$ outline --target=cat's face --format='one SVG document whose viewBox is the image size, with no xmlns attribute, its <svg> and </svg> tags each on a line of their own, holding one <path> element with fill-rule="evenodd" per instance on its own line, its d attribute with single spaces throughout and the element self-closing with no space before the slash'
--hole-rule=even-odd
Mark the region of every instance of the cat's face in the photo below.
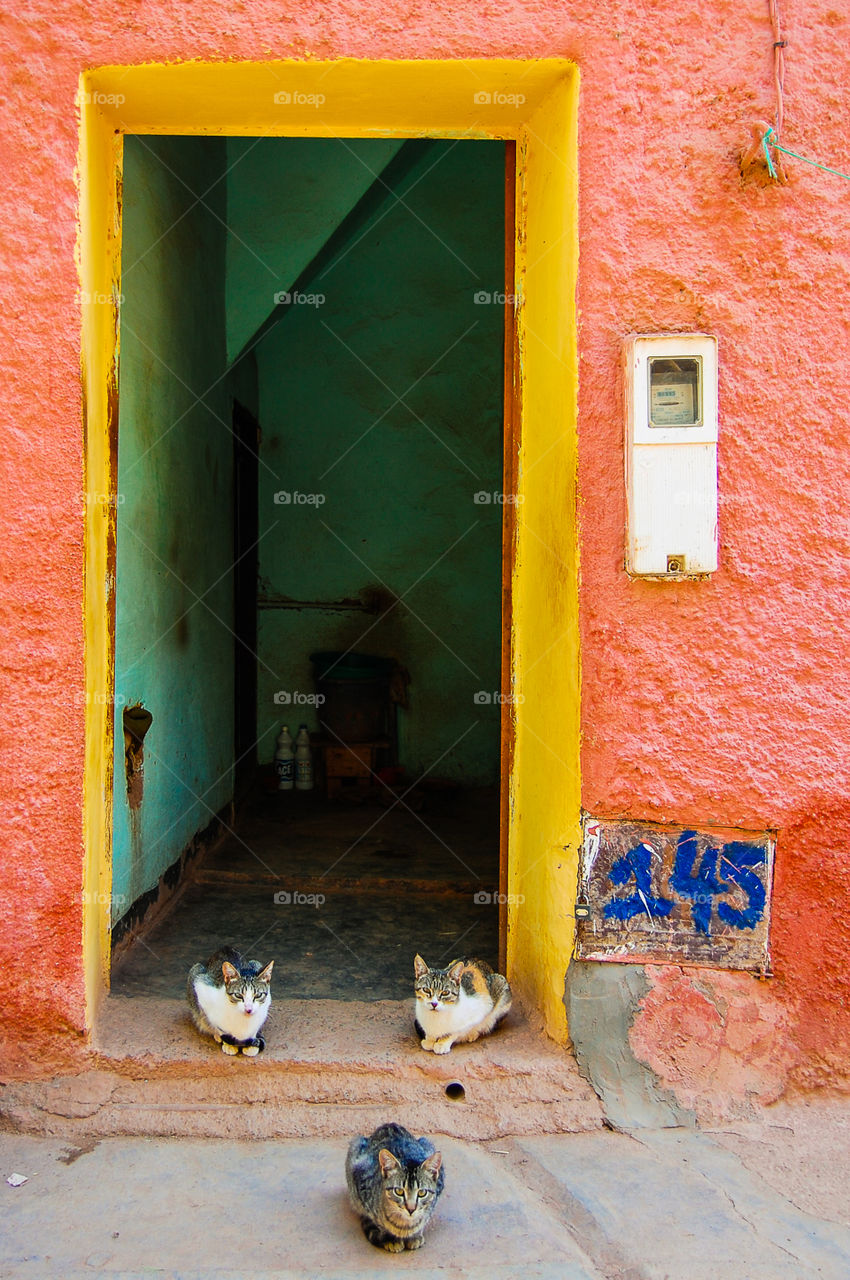
<svg viewBox="0 0 850 1280">
<path fill-rule="evenodd" d="M 388 1149 L 380 1149 L 378 1157 L 383 1183 L 383 1205 L 386 1218 L 393 1224 L 407 1232 L 415 1230 L 426 1221 L 433 1207 L 438 1193 L 437 1186 L 442 1160 L 441 1153 L 436 1152 L 417 1166 L 406 1169 Z"/>
<path fill-rule="evenodd" d="M 251 977 L 243 977 L 234 966 L 227 962 L 222 965 L 222 970 L 227 996 L 236 1009 L 247 1017 L 252 1016 L 265 1007 L 269 1001 L 271 976 L 274 960 L 259 973 Z"/>
<path fill-rule="evenodd" d="M 420 956 L 416 955 L 414 963 L 415 975 L 415 995 L 418 1002 L 435 1012 L 444 1006 L 456 1004 L 459 997 L 461 975 L 463 971 L 463 961 L 454 962 L 446 969 L 431 969 Z"/>
</svg>

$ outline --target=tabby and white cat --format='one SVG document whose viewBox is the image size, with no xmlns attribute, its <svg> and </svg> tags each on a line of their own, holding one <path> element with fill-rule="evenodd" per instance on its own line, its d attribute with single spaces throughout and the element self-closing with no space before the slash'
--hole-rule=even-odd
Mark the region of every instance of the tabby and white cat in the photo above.
<svg viewBox="0 0 850 1280">
<path fill-rule="evenodd" d="M 444 1185 L 445 1177 L 441 1155 L 427 1138 L 416 1139 L 401 1125 L 390 1123 L 378 1127 L 369 1138 L 357 1137 L 350 1142 L 346 1160 L 346 1176 L 352 1208 L 359 1214 L 363 1232 L 370 1243 L 391 1252 L 419 1249 L 424 1243 L 424 1232 Z"/>
<path fill-rule="evenodd" d="M 237 1055 L 240 1051 L 247 1056 L 255 1056 L 266 1046 L 260 1030 L 265 1022 L 271 1003 L 270 984 L 274 960 L 263 967 L 256 961 L 245 960 L 234 947 L 221 947 L 205 964 L 194 964 L 187 978 L 187 998 L 192 1018 L 198 1030 L 214 1037 L 226 1054 Z"/>
<path fill-rule="evenodd" d="M 416 1029 L 423 1049 L 442 1054 L 448 1053 L 455 1043 L 471 1042 L 491 1032 L 511 1008 L 512 994 L 506 979 L 493 971 L 487 963 L 476 959 L 455 959 L 446 969 L 432 968 L 417 953 L 415 960 Z"/>
</svg>

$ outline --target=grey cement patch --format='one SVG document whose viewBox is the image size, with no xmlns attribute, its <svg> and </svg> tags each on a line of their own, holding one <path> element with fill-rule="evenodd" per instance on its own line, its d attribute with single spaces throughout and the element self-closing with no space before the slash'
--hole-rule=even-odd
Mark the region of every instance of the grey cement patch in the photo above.
<svg viewBox="0 0 850 1280">
<path fill-rule="evenodd" d="M 629 964 L 572 961 L 566 974 L 564 999 L 569 1030 L 580 1071 L 595 1089 L 612 1124 L 623 1129 L 692 1126 L 696 1123 L 693 1113 L 677 1104 L 671 1093 L 662 1087 L 653 1072 L 634 1057 L 629 1044 L 629 1030 L 648 986 L 643 967 Z"/>
</svg>

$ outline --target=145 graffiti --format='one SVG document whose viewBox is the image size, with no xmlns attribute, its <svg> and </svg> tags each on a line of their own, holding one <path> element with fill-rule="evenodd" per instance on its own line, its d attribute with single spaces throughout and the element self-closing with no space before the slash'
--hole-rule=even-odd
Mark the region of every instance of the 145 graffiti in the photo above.
<svg viewBox="0 0 850 1280">
<path fill-rule="evenodd" d="M 741 908 L 724 901 L 717 902 L 717 915 L 721 921 L 736 928 L 752 928 L 763 918 L 766 901 L 766 888 L 758 872 L 766 868 L 768 851 L 762 846 L 743 841 L 731 841 L 717 847 L 707 845 L 700 856 L 696 832 L 685 830 L 679 835 L 672 870 L 668 879 L 669 888 L 690 902 L 692 921 L 698 933 L 709 934 L 715 897 L 727 894 L 734 885 L 746 895 L 747 905 Z M 604 905 L 604 915 L 611 919 L 626 920 L 643 913 L 662 917 L 670 915 L 674 907 L 674 900 L 652 894 L 653 862 L 660 857 L 645 840 L 615 861 L 608 874 L 612 885 L 621 886 L 634 879 L 634 892 L 626 897 L 613 897 Z"/>
<path fill-rule="evenodd" d="M 773 849 L 772 836 L 731 830 L 702 831 L 621 820 L 585 820 L 577 910 L 577 955 L 581 958 L 627 958 L 686 959 L 693 962 L 764 970 L 767 966 L 767 931 Z"/>
</svg>

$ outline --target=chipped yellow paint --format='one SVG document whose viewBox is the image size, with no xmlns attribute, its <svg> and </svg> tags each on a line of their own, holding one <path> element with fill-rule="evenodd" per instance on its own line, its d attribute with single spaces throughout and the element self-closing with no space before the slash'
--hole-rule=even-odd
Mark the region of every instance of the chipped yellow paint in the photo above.
<svg viewBox="0 0 850 1280">
<path fill-rule="evenodd" d="M 575 321 L 577 254 L 577 70 L 565 60 L 374 61 L 342 59 L 241 63 L 189 63 L 98 68 L 84 75 L 81 144 L 81 288 L 108 296 L 118 283 L 120 142 L 123 133 L 210 134 L 254 136 L 503 138 L 517 141 L 516 291 L 524 298 L 517 312 L 521 391 L 512 645 L 515 738 L 508 838 L 508 974 L 515 987 L 542 1012 L 549 1034 L 564 1041 L 567 1031 L 562 997 L 565 971 L 572 951 L 579 822 L 579 670 L 575 512 L 577 368 Z M 87 622 L 86 887 L 85 948 L 89 1017 L 108 984 L 112 724 L 108 696 L 113 689 L 114 615 L 109 576 L 114 570 L 114 507 L 88 505 L 86 600 Z M 113 306 L 84 308 L 83 371 L 87 393 L 87 488 L 114 495 L 115 454 L 111 405 L 118 350 Z"/>
<path fill-rule="evenodd" d="M 520 311 L 521 419 L 518 466 L 517 541 L 513 583 L 515 732 L 508 862 L 509 919 L 508 968 L 511 981 L 542 1014 L 548 1031 L 555 1039 L 565 1040 L 567 1031 L 563 999 L 565 975 L 574 944 L 574 911 L 580 831 L 579 721 L 580 695 L 575 488 L 576 484 L 577 354 L 575 319 L 578 244 L 577 227 L 577 78 L 565 75 L 521 131 L 517 149 L 518 232 L 516 290 L 524 300 Z"/>
<path fill-rule="evenodd" d="M 109 988 L 112 810 L 111 806 L 113 743 L 114 571 L 117 408 L 118 317 L 117 308 L 120 242 L 120 138 L 105 126 L 100 112 L 92 104 L 91 89 L 84 75 L 80 82 L 80 228 L 77 247 L 82 325 L 82 369 L 85 452 L 85 642 L 86 726 L 84 796 L 83 952 L 87 1021 L 91 1027 L 101 995 Z"/>
</svg>

